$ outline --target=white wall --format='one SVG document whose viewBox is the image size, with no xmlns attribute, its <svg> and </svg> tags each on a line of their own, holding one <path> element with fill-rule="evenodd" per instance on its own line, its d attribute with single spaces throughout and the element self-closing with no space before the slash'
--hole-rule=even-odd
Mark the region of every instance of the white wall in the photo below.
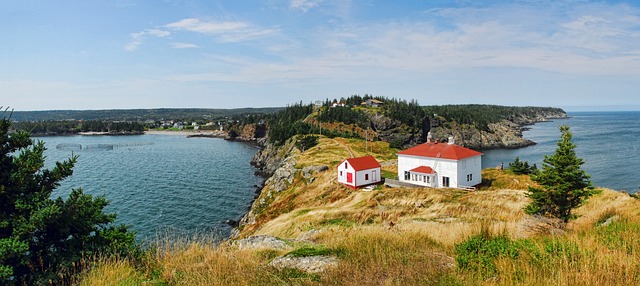
<svg viewBox="0 0 640 286">
<path fill-rule="evenodd" d="M 398 173 L 399 181 L 411 182 L 404 179 L 404 172 L 420 166 L 427 166 L 433 168 L 436 173 L 435 179 L 437 183 L 433 187 L 442 187 L 443 177 L 449 177 L 449 187 L 469 186 L 473 186 L 481 183 L 481 161 L 480 156 L 466 158 L 460 161 L 440 158 L 439 159 L 405 155 L 398 155 Z M 467 175 L 471 174 L 472 180 L 467 181 Z M 438 161 L 436 166 L 436 160 Z"/>
<path fill-rule="evenodd" d="M 345 169 L 345 162 L 347 161 L 343 161 L 338 167 L 338 171 L 337 174 L 338 178 L 338 182 L 341 183 L 350 185 L 354 185 L 354 182 L 350 183 L 347 183 L 347 173 L 353 173 L 355 179 L 355 171 L 351 165 L 347 163 L 347 167 Z"/>
<path fill-rule="evenodd" d="M 381 169 L 377 168 L 365 170 L 361 170 L 357 172 L 354 169 L 349 163 L 345 169 L 345 160 L 338 167 L 337 178 L 338 176 L 338 182 L 352 186 L 362 186 L 381 182 Z M 352 183 L 347 183 L 347 173 L 352 173 L 354 179 Z M 368 176 L 368 180 L 364 179 Z"/>
</svg>

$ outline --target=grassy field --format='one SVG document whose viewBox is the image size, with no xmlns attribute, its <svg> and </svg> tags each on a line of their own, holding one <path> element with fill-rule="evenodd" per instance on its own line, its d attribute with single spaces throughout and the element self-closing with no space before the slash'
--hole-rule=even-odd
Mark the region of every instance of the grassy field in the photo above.
<svg viewBox="0 0 640 286">
<path fill-rule="evenodd" d="M 473 192 L 450 189 L 421 189 L 379 187 L 372 191 L 353 190 L 336 183 L 334 169 L 345 157 L 372 154 L 380 161 L 386 173 L 396 173 L 395 150 L 388 147 L 388 143 L 335 138 L 321 138 L 320 144 L 302 153 L 294 153 L 297 168 L 319 165 L 329 166 L 329 171 L 314 174 L 313 181 L 298 174 L 288 188 L 280 192 L 271 192 L 271 197 L 258 215 L 255 224 L 242 230 L 242 236 L 269 235 L 294 241 L 288 250 L 261 249 L 241 250 L 229 243 L 216 244 L 208 238 L 166 239 L 158 242 L 140 261 L 112 258 L 99 259 L 99 266 L 81 276 L 79 283 L 83 285 L 384 285 L 639 285 L 640 278 L 640 201 L 622 192 L 603 190 L 576 211 L 580 217 L 566 225 L 554 220 L 527 215 L 521 210 L 528 202 L 524 192 L 532 183 L 527 176 L 517 176 L 505 171 L 489 169 L 483 171 L 484 186 Z M 309 248 L 335 254 L 339 260 L 338 266 L 319 273 L 310 274 L 293 269 L 278 270 L 267 265 L 274 258 L 292 251 L 309 252 Z M 270 189 L 268 184 L 262 194 L 266 196 Z"/>
</svg>

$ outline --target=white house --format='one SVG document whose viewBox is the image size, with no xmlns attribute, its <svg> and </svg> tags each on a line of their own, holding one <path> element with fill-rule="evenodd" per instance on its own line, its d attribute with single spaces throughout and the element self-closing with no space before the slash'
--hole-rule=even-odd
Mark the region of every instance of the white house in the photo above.
<svg viewBox="0 0 640 286">
<path fill-rule="evenodd" d="M 422 186 L 431 187 L 446 187 L 459 188 L 472 187 L 478 185 L 482 182 L 481 171 L 481 159 L 482 153 L 454 144 L 452 136 L 447 143 L 429 142 L 398 152 L 398 175 L 400 181 Z"/>
<path fill-rule="evenodd" d="M 350 158 L 343 161 L 338 165 L 338 182 L 346 185 L 354 189 L 364 186 L 380 183 L 381 181 L 381 166 L 374 157 L 369 155 L 367 156 L 356 158 Z"/>
</svg>

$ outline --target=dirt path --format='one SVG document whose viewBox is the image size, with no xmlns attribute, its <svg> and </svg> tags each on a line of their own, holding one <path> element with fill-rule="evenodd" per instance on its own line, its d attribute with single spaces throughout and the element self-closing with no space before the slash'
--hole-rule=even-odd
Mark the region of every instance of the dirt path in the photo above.
<svg viewBox="0 0 640 286">
<path fill-rule="evenodd" d="M 343 147 L 347 150 L 350 155 L 351 158 L 355 157 L 354 156 L 354 155 L 350 149 L 347 145 L 341 143 L 334 139 L 332 139 L 334 143 L 335 142 L 338 145 Z"/>
</svg>

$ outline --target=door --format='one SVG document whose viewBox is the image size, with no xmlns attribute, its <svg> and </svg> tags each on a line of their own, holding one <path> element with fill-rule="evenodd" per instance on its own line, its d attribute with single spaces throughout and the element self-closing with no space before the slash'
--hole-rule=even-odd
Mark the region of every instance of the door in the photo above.
<svg viewBox="0 0 640 286">
<path fill-rule="evenodd" d="M 372 173 L 372 178 L 373 182 L 378 182 L 379 180 L 377 173 L 377 170 L 373 170 Z"/>
<path fill-rule="evenodd" d="M 348 172 L 347 173 L 347 183 L 353 183 L 353 174 Z"/>
</svg>

